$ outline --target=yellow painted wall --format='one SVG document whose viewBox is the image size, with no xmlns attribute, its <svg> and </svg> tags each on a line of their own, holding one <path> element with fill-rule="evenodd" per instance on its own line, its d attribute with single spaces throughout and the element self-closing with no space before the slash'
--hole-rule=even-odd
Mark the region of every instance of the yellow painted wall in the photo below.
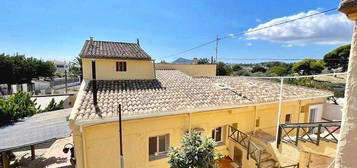
<svg viewBox="0 0 357 168">
<path fill-rule="evenodd" d="M 216 64 L 155 64 L 155 69 L 159 69 L 157 70 L 164 69 L 173 69 L 178 70 L 187 74 L 191 76 L 197 77 L 201 77 L 203 76 L 205 77 L 216 76 Z"/>
<path fill-rule="evenodd" d="M 148 137 L 166 134 L 170 134 L 170 146 L 179 146 L 181 137 L 189 129 L 189 123 L 191 123 L 191 128 L 203 128 L 205 135 L 210 137 L 212 129 L 219 126 L 225 126 L 226 130 L 225 137 L 225 145 L 218 146 L 217 149 L 221 154 L 233 156 L 232 145 L 236 145 L 228 138 L 228 130 L 227 125 L 234 123 L 238 123 L 238 129 L 245 132 L 249 132 L 259 128 L 274 133 L 275 131 L 277 111 L 277 104 L 265 105 L 245 107 L 224 110 L 210 111 L 196 113 L 192 113 L 190 118 L 188 114 L 184 114 L 151 118 L 131 120 L 127 120 L 123 122 L 123 143 L 126 168 L 163 168 L 168 167 L 167 158 L 151 161 L 149 161 L 148 148 Z M 108 123 L 101 123 L 93 125 L 84 125 L 81 134 L 78 130 L 77 126 L 72 125 L 72 130 L 75 132 L 74 135 L 81 135 L 81 137 L 75 137 L 76 153 L 79 168 L 83 168 L 80 165 L 87 168 L 100 167 L 118 167 L 119 161 L 119 151 L 118 122 L 112 122 Z M 298 121 L 299 105 L 300 101 L 284 102 L 283 113 L 293 112 L 293 121 Z M 255 121 L 258 116 L 261 120 L 261 126 L 255 129 Z M 326 100 L 324 99 L 310 101 L 323 103 Z M 283 114 L 281 120 L 285 120 Z M 80 148 L 83 146 L 82 151 Z"/>
<path fill-rule="evenodd" d="M 148 60 L 130 60 L 108 59 L 95 59 L 96 61 L 96 76 L 97 80 L 108 80 L 131 79 L 155 79 L 154 70 L 152 61 Z M 92 59 L 86 58 L 82 58 L 83 74 L 83 78 L 86 79 L 92 79 Z M 123 72 L 117 72 L 116 69 L 116 62 L 118 62 L 119 61 L 123 61 L 127 62 L 127 71 Z"/>
</svg>

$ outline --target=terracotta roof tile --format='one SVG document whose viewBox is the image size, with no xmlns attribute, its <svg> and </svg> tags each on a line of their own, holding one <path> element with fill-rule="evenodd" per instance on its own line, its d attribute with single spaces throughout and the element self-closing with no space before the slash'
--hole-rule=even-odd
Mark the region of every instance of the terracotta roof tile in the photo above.
<svg viewBox="0 0 357 168">
<path fill-rule="evenodd" d="M 103 58 L 124 59 L 136 59 L 151 60 L 151 58 L 138 44 L 134 43 L 115 42 L 103 41 L 92 41 L 92 45 L 90 45 L 90 40 L 86 40 L 80 54 L 79 53 L 80 57 L 85 58 Z"/>
<path fill-rule="evenodd" d="M 97 112 L 93 104 L 91 87 L 92 81 L 87 87 L 76 116 L 76 120 L 84 120 L 117 116 L 118 105 L 121 103 L 122 107 L 123 116 L 133 116 L 166 112 L 172 112 L 184 110 L 224 106 L 276 102 L 279 98 L 279 87 L 280 83 L 266 80 L 249 79 L 242 77 L 218 77 L 196 78 L 191 77 L 177 70 L 156 70 L 157 80 L 127 80 L 105 81 L 97 81 L 98 95 L 98 107 Z M 291 99 L 307 98 L 320 96 L 331 95 L 331 92 L 290 85 L 284 85 L 284 100 Z"/>
</svg>

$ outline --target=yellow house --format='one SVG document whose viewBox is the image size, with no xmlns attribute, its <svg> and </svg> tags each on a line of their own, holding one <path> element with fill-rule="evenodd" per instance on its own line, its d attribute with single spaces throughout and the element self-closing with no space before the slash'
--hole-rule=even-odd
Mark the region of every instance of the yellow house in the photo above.
<svg viewBox="0 0 357 168">
<path fill-rule="evenodd" d="M 282 123 L 296 123 L 317 122 L 321 119 L 320 115 L 322 105 L 332 93 L 325 91 L 289 85 L 284 85 L 282 113 L 278 118 L 279 83 L 265 80 L 251 79 L 240 77 L 220 77 L 203 73 L 193 78 L 188 71 L 195 71 L 195 68 L 185 68 L 185 73 L 179 70 L 154 70 L 155 66 L 150 57 L 141 49 L 139 44 L 130 43 L 95 41 L 91 39 L 86 41 L 80 55 L 83 61 L 83 81 L 70 117 L 70 126 L 73 132 L 73 139 L 75 147 L 76 167 L 81 168 L 116 168 L 120 166 L 119 145 L 119 105 L 121 105 L 122 121 L 122 129 L 124 162 L 125 168 L 169 168 L 167 154 L 169 146 L 179 146 L 181 137 L 190 129 L 200 131 L 206 136 L 213 138 L 218 143 L 217 150 L 225 156 L 231 167 L 275 167 L 300 162 L 307 162 L 307 153 L 316 151 L 323 155 L 335 148 L 329 144 L 317 147 L 313 146 L 294 146 L 287 143 L 282 144 L 279 149 L 275 148 L 275 136 L 277 132 L 277 118 Z M 273 138 L 274 143 L 270 143 L 269 138 Z"/>
</svg>

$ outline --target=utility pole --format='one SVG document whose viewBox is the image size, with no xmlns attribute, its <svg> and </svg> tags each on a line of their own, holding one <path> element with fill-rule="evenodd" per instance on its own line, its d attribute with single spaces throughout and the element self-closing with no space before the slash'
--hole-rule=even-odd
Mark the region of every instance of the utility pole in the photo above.
<svg viewBox="0 0 357 168">
<path fill-rule="evenodd" d="M 339 141 L 337 145 L 337 151 L 335 161 L 335 168 L 351 168 L 356 167 L 357 163 L 356 155 L 357 149 L 357 28 L 356 24 L 357 18 L 357 0 L 342 0 L 339 7 L 339 11 L 346 14 L 348 18 L 354 22 L 354 32 L 352 38 L 348 69 L 347 72 L 347 77 L 345 95 L 345 106 L 343 110 L 343 114 L 342 119 L 341 128 Z"/>
<path fill-rule="evenodd" d="M 65 70 L 65 92 L 67 95 L 68 91 L 68 83 L 67 74 L 67 70 Z"/>
<path fill-rule="evenodd" d="M 220 39 L 219 40 L 219 35 L 217 35 L 216 38 L 216 42 L 215 55 L 216 58 L 215 59 L 216 64 L 218 61 L 218 42 Z"/>
</svg>

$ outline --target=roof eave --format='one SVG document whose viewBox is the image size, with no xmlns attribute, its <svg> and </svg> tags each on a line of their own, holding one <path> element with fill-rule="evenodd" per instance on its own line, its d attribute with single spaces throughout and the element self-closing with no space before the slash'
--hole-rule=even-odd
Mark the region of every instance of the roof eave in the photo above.
<svg viewBox="0 0 357 168">
<path fill-rule="evenodd" d="M 220 110 L 224 110 L 238 108 L 253 106 L 261 105 L 274 104 L 279 102 L 280 101 L 275 101 L 273 102 L 260 103 L 248 104 L 232 105 L 203 108 L 197 108 L 172 112 L 165 112 L 150 114 L 138 115 L 128 116 L 124 116 L 123 115 L 122 120 L 127 120 L 142 119 L 149 118 L 166 116 L 184 114 L 194 113 L 207 111 Z M 110 122 L 118 121 L 119 120 L 118 116 L 114 116 L 116 117 L 104 118 L 99 118 L 87 120 L 75 120 L 74 123 L 75 124 L 79 126 L 87 125 L 90 124 L 94 124 Z M 300 98 L 283 100 L 283 102 L 287 102 L 303 100 L 314 99 L 325 98 L 333 96 L 333 94 L 327 94 L 325 95 L 312 97 Z"/>
</svg>

